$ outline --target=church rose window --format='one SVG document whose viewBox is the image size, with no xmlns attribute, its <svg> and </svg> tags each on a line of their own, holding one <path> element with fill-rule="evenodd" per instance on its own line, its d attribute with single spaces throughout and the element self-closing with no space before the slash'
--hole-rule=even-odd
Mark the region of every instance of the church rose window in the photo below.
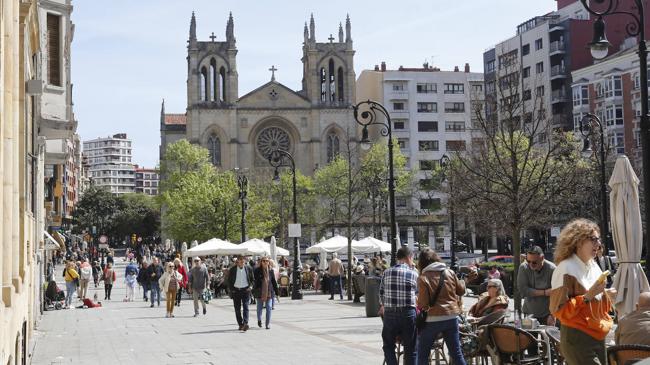
<svg viewBox="0 0 650 365">
<path fill-rule="evenodd" d="M 274 151 L 280 149 L 287 151 L 289 151 L 291 145 L 290 142 L 290 138 L 287 132 L 280 128 L 276 127 L 270 127 L 261 131 L 257 138 L 256 145 L 259 153 L 266 158 L 268 156 Z"/>
</svg>

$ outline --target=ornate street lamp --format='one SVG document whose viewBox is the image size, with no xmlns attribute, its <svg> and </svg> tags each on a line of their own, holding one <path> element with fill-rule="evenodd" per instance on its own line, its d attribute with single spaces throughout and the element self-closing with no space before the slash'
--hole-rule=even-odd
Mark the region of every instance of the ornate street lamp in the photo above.
<svg viewBox="0 0 650 365">
<path fill-rule="evenodd" d="M 248 185 L 248 181 L 247 177 L 243 174 L 237 174 L 237 182 L 239 189 L 239 198 L 241 202 L 241 242 L 246 242 L 246 219 L 247 201 Z"/>
<path fill-rule="evenodd" d="M 585 138 L 585 142 L 583 152 L 592 152 L 590 139 L 594 139 L 599 138 L 599 147 L 600 163 L 599 165 L 601 182 L 600 180 L 601 210 L 601 235 L 604 245 L 604 254 L 608 255 L 609 249 L 611 249 L 611 242 L 609 230 L 609 221 L 607 192 L 607 188 L 605 166 L 605 133 L 603 125 L 600 119 L 594 114 L 588 113 L 580 120 L 580 132 Z"/>
<path fill-rule="evenodd" d="M 642 160 L 643 172 L 644 211 L 646 222 L 650 217 L 650 129 L 648 115 L 648 84 L 647 59 L 648 53 L 645 36 L 645 0 L 633 0 L 635 12 L 618 10 L 619 0 L 580 0 L 585 9 L 591 14 L 598 17 L 594 24 L 594 34 L 593 41 L 589 44 L 594 58 L 604 58 L 607 54 L 609 43 L 606 37 L 606 29 L 603 17 L 614 14 L 626 15 L 632 18 L 631 22 L 626 25 L 625 30 L 630 37 L 637 37 L 638 45 L 640 83 L 641 95 L 641 108 L 640 137 L 643 154 Z M 644 231 L 644 240 L 646 248 L 646 262 L 650 262 L 650 240 L 648 236 L 648 227 L 646 223 Z M 588 2 L 599 4 L 598 8 L 605 10 L 598 11 L 590 7 Z"/>
<path fill-rule="evenodd" d="M 452 197 L 453 195 L 453 185 L 452 180 L 449 176 L 450 164 L 450 158 L 444 153 L 440 161 L 440 165 L 442 169 L 443 180 L 447 180 L 449 187 L 450 192 L 449 196 L 450 224 L 451 242 L 450 246 L 451 264 L 451 269 L 457 272 L 456 262 L 455 247 L 456 243 L 455 232 L 455 215 L 453 201 Z"/>
<path fill-rule="evenodd" d="M 279 168 L 282 167 L 290 167 L 292 172 L 293 198 L 293 203 L 292 207 L 293 219 L 294 224 L 298 224 L 297 207 L 297 193 L 296 170 L 295 160 L 289 152 L 281 149 L 276 149 L 269 154 L 268 159 L 271 166 L 275 168 L 273 180 L 277 183 L 280 183 Z M 299 260 L 298 237 L 294 237 L 294 250 L 292 295 L 292 300 L 299 300 L 303 298 L 301 291 L 301 277 L 299 271 Z"/>
<path fill-rule="evenodd" d="M 388 148 L 389 170 L 388 186 L 389 192 L 390 218 L 391 232 L 390 231 L 391 251 L 391 266 L 396 264 L 397 236 L 398 235 L 395 208 L 395 188 L 392 126 L 390 116 L 387 110 L 380 104 L 371 100 L 367 100 L 359 103 L 353 107 L 354 117 L 357 123 L 363 127 L 362 132 L 361 147 L 366 150 L 370 148 L 370 143 L 368 133 L 368 126 L 373 125 L 378 125 L 381 127 L 380 131 L 381 135 L 388 138 Z M 360 107 L 363 107 L 363 111 L 359 112 Z M 381 115 L 386 121 L 380 120 Z"/>
</svg>

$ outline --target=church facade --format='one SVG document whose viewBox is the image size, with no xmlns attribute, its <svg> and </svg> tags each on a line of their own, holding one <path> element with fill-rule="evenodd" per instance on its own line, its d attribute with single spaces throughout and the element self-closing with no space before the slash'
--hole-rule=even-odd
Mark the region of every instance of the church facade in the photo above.
<svg viewBox="0 0 650 365">
<path fill-rule="evenodd" d="M 354 55 L 350 19 L 339 25 L 338 40 L 331 35 L 326 42 L 317 42 L 315 35 L 315 22 L 312 14 L 309 24 L 305 23 L 302 51 L 302 90 L 293 90 L 275 80 L 275 66 L 271 66 L 271 81 L 240 97 L 238 87 L 237 50 L 232 13 L 227 21 L 225 39 L 219 42 L 213 34 L 207 41 L 198 41 L 196 33 L 196 18 L 193 12 L 190 24 L 187 61 L 187 110 L 180 114 L 166 114 L 163 106 L 161 112 L 161 141 L 160 154 L 162 159 L 167 145 L 181 139 L 185 139 L 208 149 L 212 163 L 217 167 L 224 170 L 239 168 L 255 171 L 270 168 L 266 155 L 274 149 L 279 148 L 289 151 L 294 157 L 297 169 L 306 175 L 312 175 L 317 168 L 326 164 L 340 152 L 347 134 L 354 136 L 357 130 L 351 107 L 355 100 L 355 76 L 353 64 Z"/>
</svg>

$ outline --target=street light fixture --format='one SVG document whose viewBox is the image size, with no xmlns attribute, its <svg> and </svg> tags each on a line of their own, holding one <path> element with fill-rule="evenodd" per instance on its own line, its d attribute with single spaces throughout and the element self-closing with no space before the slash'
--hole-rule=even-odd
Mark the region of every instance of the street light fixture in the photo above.
<svg viewBox="0 0 650 365">
<path fill-rule="evenodd" d="M 611 248 L 611 242 L 609 232 L 609 214 L 607 194 L 607 185 L 605 171 L 605 132 L 603 124 L 596 114 L 587 113 L 580 121 L 580 131 L 585 139 L 585 143 L 582 152 L 592 152 L 590 139 L 600 138 L 599 154 L 600 152 L 600 209 L 600 233 L 604 240 L 605 246 L 603 250 L 605 255 L 608 255 Z"/>
<path fill-rule="evenodd" d="M 450 246 L 451 264 L 451 270 L 457 271 L 456 263 L 455 246 L 456 242 L 455 233 L 455 215 L 453 201 L 452 197 L 453 195 L 453 185 L 452 180 L 449 176 L 450 164 L 450 158 L 444 153 L 440 160 L 440 165 L 442 169 L 443 180 L 447 180 L 449 187 L 450 192 L 449 197 L 450 223 L 451 242 Z"/>
<path fill-rule="evenodd" d="M 293 220 L 294 224 L 298 224 L 297 207 L 297 192 L 296 169 L 295 161 L 292 155 L 287 151 L 280 149 L 276 149 L 269 154 L 268 159 L 271 166 L 275 168 L 273 181 L 280 183 L 279 170 L 280 167 L 290 167 L 292 172 L 293 198 L 293 207 L 292 205 Z M 299 300 L 303 298 L 301 291 L 301 276 L 299 272 L 299 262 L 298 237 L 294 237 L 294 250 L 293 271 L 292 300 Z"/>
<path fill-rule="evenodd" d="M 396 264 L 397 236 L 398 235 L 395 208 L 395 189 L 394 166 L 392 131 L 392 126 L 390 116 L 387 110 L 380 104 L 371 100 L 367 100 L 359 103 L 353 107 L 354 117 L 357 123 L 363 127 L 362 131 L 361 148 L 365 150 L 370 149 L 370 144 L 368 132 L 368 126 L 373 125 L 380 125 L 380 134 L 388 139 L 389 176 L 388 180 L 391 233 L 390 231 L 391 251 L 391 266 Z M 379 119 L 382 115 L 386 122 Z M 359 112 L 360 107 L 363 107 L 363 111 Z"/>
<path fill-rule="evenodd" d="M 239 189 L 239 198 L 241 202 L 241 241 L 242 243 L 246 241 L 246 215 L 247 205 L 248 183 L 248 178 L 243 174 L 237 174 L 237 182 Z"/>
<path fill-rule="evenodd" d="M 598 17 L 594 25 L 594 41 L 590 44 L 593 56 L 600 56 L 607 51 L 604 46 L 609 43 L 606 38 L 605 24 L 602 17 L 613 14 L 630 16 L 632 20 L 625 28 L 627 34 L 631 37 L 637 37 L 639 61 L 639 72 L 641 95 L 640 139 L 643 153 L 642 157 L 643 173 L 644 210 L 646 222 L 650 217 L 650 131 L 648 111 L 648 84 L 647 59 L 648 53 L 645 36 L 645 0 L 633 0 L 635 12 L 630 11 L 618 10 L 619 0 L 591 0 L 595 3 L 600 4 L 599 8 L 605 10 L 597 11 L 589 6 L 589 0 L 580 0 L 585 9 L 591 14 Z M 646 262 L 650 262 L 650 240 L 648 236 L 648 225 L 645 223 L 643 236 L 646 248 Z"/>
</svg>

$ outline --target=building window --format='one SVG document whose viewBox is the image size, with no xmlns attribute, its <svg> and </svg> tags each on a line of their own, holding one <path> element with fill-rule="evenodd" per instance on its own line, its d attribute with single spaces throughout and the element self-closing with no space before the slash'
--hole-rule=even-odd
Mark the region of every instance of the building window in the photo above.
<svg viewBox="0 0 650 365">
<path fill-rule="evenodd" d="M 465 104 L 462 102 L 446 102 L 445 105 L 445 112 L 448 113 L 464 113 L 465 111 Z"/>
<path fill-rule="evenodd" d="M 438 122 L 436 121 L 418 121 L 418 132 L 437 132 L 438 130 Z"/>
<path fill-rule="evenodd" d="M 539 50 L 543 48 L 543 42 L 542 38 L 538 38 L 540 39 L 535 40 L 535 49 L 538 50 Z"/>
<path fill-rule="evenodd" d="M 339 67 L 338 70 L 337 80 L 338 90 L 338 98 L 339 102 L 343 102 L 344 100 L 344 72 L 342 67 Z"/>
<path fill-rule="evenodd" d="M 340 143 L 339 138 L 336 133 L 332 132 L 330 132 L 327 137 L 327 161 L 328 163 L 334 160 L 339 153 L 340 147 Z"/>
<path fill-rule="evenodd" d="M 439 198 L 434 198 L 432 199 L 420 199 L 420 209 L 425 210 L 435 211 L 441 209 L 441 205 L 440 200 Z"/>
<path fill-rule="evenodd" d="M 625 152 L 624 139 L 624 133 L 622 132 L 618 132 L 616 133 L 611 135 L 610 138 L 610 145 L 612 149 L 614 149 L 615 153 L 618 154 L 624 154 Z"/>
<path fill-rule="evenodd" d="M 486 63 L 485 70 L 486 73 L 494 72 L 495 70 L 495 60 L 491 60 Z"/>
<path fill-rule="evenodd" d="M 393 83 L 392 86 L 392 90 L 395 91 L 404 91 L 405 87 L 404 88 L 404 83 Z"/>
<path fill-rule="evenodd" d="M 472 84 L 472 91 L 476 93 L 482 93 L 483 91 L 483 85 L 481 84 Z"/>
<path fill-rule="evenodd" d="M 528 44 L 526 44 L 522 46 L 522 55 L 524 56 L 529 54 L 530 52 L 530 45 Z"/>
<path fill-rule="evenodd" d="M 329 82 L 329 98 L 330 102 L 335 102 L 336 100 L 336 93 L 335 72 L 335 68 L 333 59 L 330 59 L 329 62 L 328 66 Z"/>
<path fill-rule="evenodd" d="M 321 102 L 326 102 L 327 100 L 327 75 L 326 71 L 324 67 L 323 66 L 320 70 L 321 91 Z"/>
<path fill-rule="evenodd" d="M 522 77 L 524 78 L 528 78 L 530 75 L 530 67 L 525 67 L 524 69 L 523 67 L 522 73 Z"/>
<path fill-rule="evenodd" d="M 465 122 L 463 121 L 446 121 L 445 124 L 445 131 L 448 132 L 464 132 L 466 128 L 465 126 Z"/>
<path fill-rule="evenodd" d="M 445 83 L 444 86 L 445 87 L 444 94 L 464 94 L 464 84 L 450 83 Z"/>
<path fill-rule="evenodd" d="M 404 197 L 396 197 L 395 200 L 395 204 L 396 208 L 403 208 L 401 209 L 407 208 L 407 199 Z"/>
<path fill-rule="evenodd" d="M 408 139 L 406 138 L 399 138 L 398 141 L 398 145 L 400 149 L 404 150 L 408 148 Z"/>
<path fill-rule="evenodd" d="M 622 81 L 621 76 L 613 76 L 606 79 L 605 84 L 605 88 L 604 93 L 606 98 L 614 96 L 622 96 Z"/>
<path fill-rule="evenodd" d="M 393 110 L 398 111 L 403 111 L 405 109 L 405 105 L 404 102 L 394 102 L 393 105 Z"/>
<path fill-rule="evenodd" d="M 437 93 L 437 84 L 433 83 L 418 83 L 416 87 L 417 87 L 417 93 Z"/>
<path fill-rule="evenodd" d="M 523 99 L 524 101 L 531 100 L 532 96 L 531 90 L 524 90 L 523 93 Z"/>
<path fill-rule="evenodd" d="M 466 142 L 462 140 L 449 140 L 451 141 L 446 141 L 446 150 L 449 151 L 465 151 L 466 149 Z"/>
<path fill-rule="evenodd" d="M 537 74 L 545 72 L 544 71 L 544 66 L 543 62 L 538 62 L 540 63 L 536 63 L 536 72 Z"/>
<path fill-rule="evenodd" d="M 544 86 L 540 86 L 536 87 L 536 97 L 540 97 L 544 96 Z"/>
<path fill-rule="evenodd" d="M 394 119 L 393 122 L 393 128 L 396 130 L 405 130 L 406 128 L 407 120 L 405 119 Z"/>
<path fill-rule="evenodd" d="M 48 69 L 48 84 L 56 86 L 62 86 L 61 73 L 61 17 L 57 15 L 48 13 L 47 16 L 47 43 Z"/>
<path fill-rule="evenodd" d="M 419 163 L 419 169 L 423 171 L 436 170 L 440 162 L 437 160 L 420 160 Z"/>
<path fill-rule="evenodd" d="M 605 114 L 606 124 L 607 126 L 620 125 L 624 125 L 623 112 L 623 107 L 620 105 L 611 105 L 606 107 Z"/>
<path fill-rule="evenodd" d="M 424 113 L 428 113 L 437 112 L 437 103 L 429 102 L 418 102 L 417 105 L 417 112 Z"/>
<path fill-rule="evenodd" d="M 588 91 L 588 86 L 586 85 L 581 85 L 573 87 L 572 92 L 573 106 L 587 105 L 589 104 Z"/>
<path fill-rule="evenodd" d="M 201 68 L 200 77 L 200 100 L 203 101 L 208 101 L 209 94 L 208 89 L 208 72 L 205 66 Z"/>
<path fill-rule="evenodd" d="M 418 150 L 422 152 L 427 151 L 438 151 L 439 149 L 439 141 L 435 140 L 422 140 L 418 142 Z"/>
</svg>

